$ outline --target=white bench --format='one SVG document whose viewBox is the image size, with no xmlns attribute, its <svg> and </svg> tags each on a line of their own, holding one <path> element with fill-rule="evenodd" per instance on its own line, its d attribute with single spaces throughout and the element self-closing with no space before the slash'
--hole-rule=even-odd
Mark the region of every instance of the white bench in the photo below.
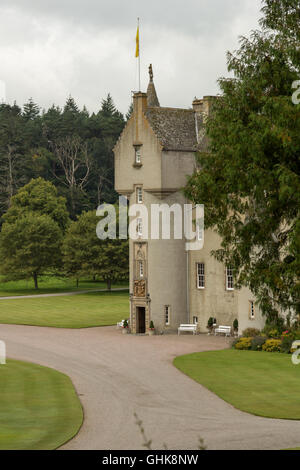
<svg viewBox="0 0 300 470">
<path fill-rule="evenodd" d="M 222 333 L 226 335 L 224 336 L 231 336 L 231 326 L 227 326 L 221 325 L 219 327 L 215 328 L 214 333 L 216 336 L 217 334 L 218 333 Z"/>
<path fill-rule="evenodd" d="M 178 335 L 179 335 L 181 331 L 193 332 L 191 333 L 196 334 L 197 330 L 197 324 L 180 324 L 180 325 L 178 329 Z"/>
</svg>

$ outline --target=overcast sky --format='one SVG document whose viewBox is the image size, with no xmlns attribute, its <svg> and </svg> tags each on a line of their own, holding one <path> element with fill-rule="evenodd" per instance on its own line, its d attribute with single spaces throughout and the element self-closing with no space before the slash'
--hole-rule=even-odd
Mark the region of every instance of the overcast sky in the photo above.
<svg viewBox="0 0 300 470">
<path fill-rule="evenodd" d="M 136 18 L 140 16 L 141 64 L 141 87 L 144 92 L 148 82 L 148 64 L 153 63 L 154 79 L 161 106 L 189 107 L 194 97 L 216 94 L 218 90 L 217 77 L 228 75 L 226 67 L 226 51 L 238 48 L 238 35 L 248 35 L 251 29 L 257 28 L 262 0 L 1 0 L 0 58 L 1 68 L 0 78 L 6 85 L 6 101 L 11 103 L 15 100 L 22 106 L 31 96 L 41 107 L 47 108 L 54 103 L 62 106 L 69 95 L 73 96 L 80 107 L 85 104 L 90 111 L 97 111 L 103 98 L 110 92 L 119 110 L 126 112 L 130 103 L 130 92 L 138 88 L 137 61 L 134 56 L 135 52 Z M 0 82 L 0 98 L 4 91 Z"/>
</svg>

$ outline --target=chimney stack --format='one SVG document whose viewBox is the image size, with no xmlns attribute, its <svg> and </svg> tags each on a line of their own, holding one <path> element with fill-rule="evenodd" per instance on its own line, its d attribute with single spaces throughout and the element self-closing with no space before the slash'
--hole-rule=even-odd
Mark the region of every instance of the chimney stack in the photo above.
<svg viewBox="0 0 300 470">
<path fill-rule="evenodd" d="M 146 110 L 147 106 L 147 94 L 143 92 L 135 92 L 133 96 L 133 109 L 135 114 L 138 115 L 139 115 Z"/>
<path fill-rule="evenodd" d="M 207 115 L 211 114 L 210 113 L 211 107 L 212 102 L 217 98 L 214 96 L 204 96 L 203 99 L 201 99 L 195 98 L 192 104 L 194 110 L 197 114 L 201 114 L 203 113 Z"/>
</svg>

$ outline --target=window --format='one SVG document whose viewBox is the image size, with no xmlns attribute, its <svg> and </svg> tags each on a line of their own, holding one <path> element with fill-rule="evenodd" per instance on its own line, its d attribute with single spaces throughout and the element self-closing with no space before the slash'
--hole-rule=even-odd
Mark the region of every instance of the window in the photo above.
<svg viewBox="0 0 300 470">
<path fill-rule="evenodd" d="M 139 275 L 141 278 L 144 277 L 144 266 L 143 261 L 139 261 Z"/>
<path fill-rule="evenodd" d="M 135 149 L 135 164 L 141 164 L 141 148 L 140 146 L 136 146 Z"/>
<path fill-rule="evenodd" d="M 170 306 L 165 306 L 164 308 L 165 324 L 166 325 L 170 325 Z"/>
<path fill-rule="evenodd" d="M 200 289 L 204 289 L 205 287 L 205 264 L 203 263 L 197 263 L 197 288 Z"/>
<path fill-rule="evenodd" d="M 226 290 L 234 290 L 233 274 L 233 270 L 231 266 L 227 266 L 226 269 Z"/>
<path fill-rule="evenodd" d="M 253 320 L 254 318 L 255 320 L 255 308 L 254 301 L 250 300 L 249 303 L 249 318 Z"/>
<path fill-rule="evenodd" d="M 144 203 L 143 202 L 143 191 L 141 187 L 137 187 L 136 190 L 136 200 L 138 204 Z"/>
<path fill-rule="evenodd" d="M 198 324 L 198 317 L 197 316 L 193 316 L 193 324 Z"/>
<path fill-rule="evenodd" d="M 137 218 L 137 232 L 139 236 L 142 236 L 142 218 Z"/>
</svg>

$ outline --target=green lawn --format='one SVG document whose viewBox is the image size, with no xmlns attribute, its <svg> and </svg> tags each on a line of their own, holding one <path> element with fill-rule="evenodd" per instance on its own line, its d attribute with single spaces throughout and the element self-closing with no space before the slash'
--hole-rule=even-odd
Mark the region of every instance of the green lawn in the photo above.
<svg viewBox="0 0 300 470">
<path fill-rule="evenodd" d="M 0 297 L 22 295 L 26 295 L 50 293 L 69 292 L 91 289 L 105 288 L 108 286 L 104 282 L 88 280 L 80 280 L 78 288 L 74 280 L 62 277 L 47 275 L 39 277 L 39 290 L 34 289 L 34 284 L 32 279 L 24 280 L 4 282 L 2 281 L 3 277 L 0 277 Z M 112 286 L 113 288 L 120 287 L 127 287 L 129 282 L 120 282 Z"/>
<path fill-rule="evenodd" d="M 75 436 L 83 422 L 83 413 L 82 408 L 71 381 L 67 376 L 55 370 L 37 365 L 13 360 L 8 360 L 6 365 L 0 365 L 0 450 L 44 450 L 55 449 Z"/>
<path fill-rule="evenodd" d="M 0 300 L 0 323 L 56 327 L 69 328 L 80 328 L 98 326 L 105 326 L 115 324 L 125 318 L 129 318 L 129 299 L 128 292 L 92 292 L 87 294 L 80 294 L 73 296 L 51 297 L 8 300 Z"/>
<path fill-rule="evenodd" d="M 300 367 L 292 364 L 290 355 L 277 353 L 230 350 L 195 353 L 175 358 L 174 365 L 180 370 L 213 392 L 221 398 L 240 410 L 264 417 L 300 420 L 300 401 L 299 397 L 300 385 Z"/>
</svg>

